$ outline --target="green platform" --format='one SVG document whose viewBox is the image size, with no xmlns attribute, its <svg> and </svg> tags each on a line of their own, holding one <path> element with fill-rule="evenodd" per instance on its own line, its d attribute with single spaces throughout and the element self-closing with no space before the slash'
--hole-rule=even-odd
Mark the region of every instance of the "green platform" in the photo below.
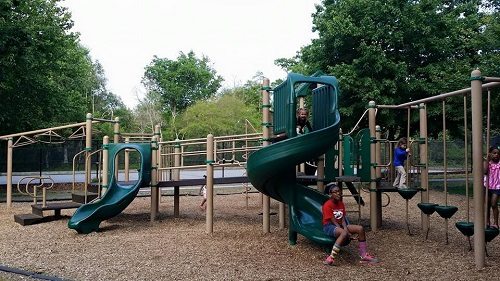
<svg viewBox="0 0 500 281">
<path fill-rule="evenodd" d="M 115 160 L 113 161 L 118 153 L 126 149 L 134 149 L 138 151 L 141 157 L 141 166 L 138 180 L 132 185 L 121 185 L 117 183 L 114 173 L 109 173 L 110 182 L 107 191 L 101 199 L 91 203 L 83 205 L 75 211 L 68 223 L 68 227 L 77 231 L 78 233 L 87 234 L 94 231 L 98 231 L 100 223 L 104 220 L 111 218 L 119 214 L 133 201 L 141 187 L 146 187 L 150 185 L 151 177 L 151 159 L 152 153 L 150 144 L 138 144 L 131 143 L 127 144 L 109 144 L 109 171 L 114 171 Z"/>
</svg>

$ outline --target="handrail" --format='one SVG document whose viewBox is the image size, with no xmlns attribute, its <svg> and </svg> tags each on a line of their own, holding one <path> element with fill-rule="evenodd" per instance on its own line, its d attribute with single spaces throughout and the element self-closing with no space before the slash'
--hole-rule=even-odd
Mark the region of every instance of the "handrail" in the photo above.
<svg viewBox="0 0 500 281">
<path fill-rule="evenodd" d="M 72 163 L 73 167 L 72 176 L 73 176 L 72 189 L 72 193 L 76 192 L 75 191 L 76 176 L 75 173 L 76 169 L 75 164 L 76 157 L 81 154 L 87 151 L 85 150 L 83 150 L 79 152 L 74 155 Z"/>
<path fill-rule="evenodd" d="M 346 134 L 343 135 L 350 135 L 357 129 L 358 129 L 360 123 L 365 116 L 369 111 L 369 109 L 366 109 L 360 118 L 351 131 Z M 377 109 L 375 109 L 375 114 L 377 114 Z"/>
<path fill-rule="evenodd" d="M 160 155 L 164 160 L 158 170 L 161 174 L 170 171 L 201 169 L 206 169 L 207 165 L 205 162 L 207 151 L 201 148 L 207 145 L 207 138 L 199 139 L 180 140 L 161 142 L 162 148 Z M 214 137 L 214 149 L 212 153 L 214 154 L 212 166 L 221 168 L 228 167 L 245 167 L 248 156 L 248 154 L 257 150 L 261 147 L 262 133 L 252 133 L 248 134 L 228 136 Z M 197 159 L 193 164 L 184 165 L 185 159 Z M 174 163 L 174 158 L 180 157 L 180 161 L 176 166 Z"/>
<path fill-rule="evenodd" d="M 255 133 L 263 134 L 261 133 L 259 133 L 257 130 L 251 123 L 248 119 L 245 119 L 245 124 L 248 128 L 249 125 Z"/>
<path fill-rule="evenodd" d="M 42 187 L 42 206 L 46 208 L 46 190 L 49 189 L 53 187 L 55 182 L 54 181 L 51 177 L 31 176 L 25 176 L 18 181 L 17 186 L 18 191 L 22 194 L 26 194 L 32 197 L 33 197 L 33 203 L 37 205 L 37 199 L 38 197 L 37 192 L 37 188 Z M 25 188 L 25 192 L 21 191 L 20 185 L 23 180 L 28 178 L 30 179 L 26 184 Z M 33 185 L 33 192 L 30 192 L 29 188 L 32 181 L 35 181 L 33 180 L 38 180 L 40 181 L 38 185 Z M 51 181 L 50 186 L 46 187 L 45 184 L 45 180 L 49 180 Z"/>
<path fill-rule="evenodd" d="M 253 139 L 257 139 L 263 134 L 261 133 L 252 133 L 248 134 L 232 135 L 226 136 L 222 136 L 214 137 L 214 141 L 215 140 L 219 141 L 225 139 L 231 140 L 233 139 L 238 140 Z M 186 143 L 191 144 L 206 144 L 206 138 L 195 138 L 197 139 L 178 140 L 164 141 L 160 142 L 160 144 L 165 145 L 185 145 Z"/>
<path fill-rule="evenodd" d="M 465 88 L 460 90 L 450 92 L 441 94 L 439 95 L 426 98 L 406 103 L 405 103 L 395 106 L 397 108 L 402 108 L 414 105 L 418 105 L 421 103 L 426 103 L 432 101 L 440 100 L 444 100 L 446 98 L 459 95 L 470 94 L 471 90 L 470 86 L 469 88 Z M 500 82 L 489 82 L 491 83 L 482 84 L 482 88 L 483 90 L 500 86 Z"/>
<path fill-rule="evenodd" d="M 98 197 L 100 197 L 101 184 L 100 179 L 101 171 L 102 154 L 102 152 L 104 149 L 102 148 L 90 153 L 86 156 L 86 160 L 89 160 L 93 154 L 100 153 L 99 159 L 101 160 L 101 161 L 98 162 L 98 171 L 99 171 L 97 175 L 98 183 Z M 85 177 L 84 194 L 85 200 L 85 204 L 87 204 L 88 188 L 88 181 L 87 177 Z"/>
<path fill-rule="evenodd" d="M 87 125 L 86 124 L 86 122 L 82 122 L 80 123 L 72 124 L 60 126 L 49 128 L 36 130 L 12 134 L 0 136 L 0 140 L 2 139 L 6 140 L 10 138 L 35 134 L 44 133 L 48 131 L 70 128 Z M 99 121 L 92 121 L 92 123 L 99 123 Z"/>
</svg>

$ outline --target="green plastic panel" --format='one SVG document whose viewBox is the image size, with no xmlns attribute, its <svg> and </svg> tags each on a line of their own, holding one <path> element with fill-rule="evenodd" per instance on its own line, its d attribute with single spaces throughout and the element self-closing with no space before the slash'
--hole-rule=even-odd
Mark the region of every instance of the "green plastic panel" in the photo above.
<svg viewBox="0 0 500 281">
<path fill-rule="evenodd" d="M 321 91 L 328 92 L 324 95 L 331 95 L 327 98 L 333 99 L 323 106 L 331 106 L 320 110 L 329 114 L 325 118 L 334 120 L 335 119 L 338 90 L 338 83 L 336 78 L 332 76 L 326 76 L 312 77 L 294 73 L 289 73 L 286 80 L 273 90 L 273 133 L 277 134 L 285 132 L 289 138 L 296 136 L 296 120 L 297 98 L 300 94 L 296 92 L 297 86 L 300 90 L 303 84 L 319 84 L 327 86 Z M 332 107 L 333 103 L 336 107 Z"/>
</svg>

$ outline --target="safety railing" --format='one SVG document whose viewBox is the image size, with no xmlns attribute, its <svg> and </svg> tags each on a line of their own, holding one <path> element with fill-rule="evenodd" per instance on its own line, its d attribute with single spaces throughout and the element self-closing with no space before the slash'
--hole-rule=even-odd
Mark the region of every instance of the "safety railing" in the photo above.
<svg viewBox="0 0 500 281">
<path fill-rule="evenodd" d="M 46 208 L 47 194 L 47 190 L 52 188 L 54 185 L 54 181 L 51 177 L 33 176 L 25 176 L 19 180 L 17 184 L 17 188 L 20 194 L 23 194 L 31 196 L 34 204 L 38 204 L 38 199 L 41 198 L 42 200 L 42 206 Z M 29 179 L 25 184 L 24 190 L 21 189 L 22 182 L 27 179 Z M 38 192 L 38 191 L 41 187 L 42 191 L 41 197 Z M 38 183 L 32 183 L 38 179 Z"/>
</svg>

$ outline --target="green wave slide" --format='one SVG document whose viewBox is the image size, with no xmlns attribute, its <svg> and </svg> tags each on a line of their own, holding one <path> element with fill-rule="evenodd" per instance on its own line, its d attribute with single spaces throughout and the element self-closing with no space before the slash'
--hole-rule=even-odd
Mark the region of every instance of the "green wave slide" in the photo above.
<svg viewBox="0 0 500 281">
<path fill-rule="evenodd" d="M 146 187 L 150 185 L 151 177 L 151 160 L 152 152 L 150 144 L 126 143 L 128 144 L 109 144 L 109 170 L 110 182 L 107 191 L 101 199 L 81 206 L 77 209 L 71 218 L 68 223 L 68 227 L 75 230 L 81 234 L 87 234 L 99 230 L 99 225 L 102 221 L 113 217 L 119 214 L 133 201 L 141 187 Z M 126 149 L 134 149 L 139 152 L 141 159 L 140 171 L 138 180 L 133 185 L 121 185 L 117 182 L 114 171 L 116 154 Z"/>
<path fill-rule="evenodd" d="M 325 128 L 284 140 L 265 147 L 251 154 L 247 163 L 247 169 L 249 180 L 255 188 L 264 194 L 289 206 L 289 243 L 292 245 L 296 244 L 298 232 L 312 241 L 325 246 L 334 244 L 334 240 L 322 231 L 322 205 L 329 197 L 309 187 L 296 183 L 296 165 L 310 160 L 326 153 L 338 141 L 340 118 L 335 104 L 330 107 L 335 109 L 333 124 Z M 336 99 L 331 100 L 336 103 Z"/>
</svg>

